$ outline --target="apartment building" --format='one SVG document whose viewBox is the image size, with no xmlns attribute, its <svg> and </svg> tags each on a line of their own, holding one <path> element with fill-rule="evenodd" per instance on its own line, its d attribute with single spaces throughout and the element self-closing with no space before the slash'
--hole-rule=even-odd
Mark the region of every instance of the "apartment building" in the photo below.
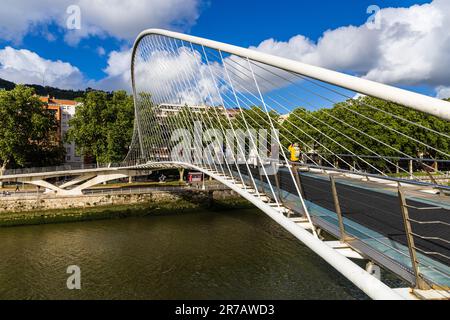
<svg viewBox="0 0 450 320">
<path fill-rule="evenodd" d="M 56 119 L 58 123 L 58 134 L 60 141 L 63 141 L 64 137 L 69 129 L 69 122 L 71 118 L 75 115 L 76 108 L 81 104 L 77 102 L 72 100 L 65 100 L 52 98 L 48 96 L 46 97 L 40 97 L 40 100 L 45 103 L 48 109 L 52 111 L 55 115 Z M 66 150 L 66 156 L 65 163 L 68 164 L 74 164 L 74 165 L 82 163 L 84 161 L 83 157 L 76 152 L 76 145 L 73 143 L 63 143 Z"/>
<path fill-rule="evenodd" d="M 160 120 L 163 120 L 169 117 L 177 114 L 181 112 L 187 105 L 179 104 L 160 104 L 155 108 L 156 118 Z M 215 107 L 204 105 L 190 105 L 189 107 L 192 113 L 202 113 L 214 108 L 218 109 L 218 112 L 224 115 L 228 115 L 231 120 L 235 119 L 240 112 L 240 108 L 228 109 L 221 106 L 213 106 Z"/>
</svg>

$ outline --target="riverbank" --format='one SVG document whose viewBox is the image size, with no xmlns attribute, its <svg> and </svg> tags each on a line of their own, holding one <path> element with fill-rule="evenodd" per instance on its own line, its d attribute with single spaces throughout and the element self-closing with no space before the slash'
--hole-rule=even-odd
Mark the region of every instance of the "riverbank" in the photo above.
<svg viewBox="0 0 450 320">
<path fill-rule="evenodd" d="M 0 227 L 28 225 L 56 223 L 121 218 L 168 214 L 180 214 L 204 209 L 215 210 L 224 210 L 250 208 L 251 204 L 230 190 L 220 190 L 210 191 L 179 189 L 181 190 L 165 191 L 158 190 L 135 194 L 95 194 L 73 197 L 63 197 L 41 196 L 33 198 L 13 198 L 0 200 Z"/>
</svg>

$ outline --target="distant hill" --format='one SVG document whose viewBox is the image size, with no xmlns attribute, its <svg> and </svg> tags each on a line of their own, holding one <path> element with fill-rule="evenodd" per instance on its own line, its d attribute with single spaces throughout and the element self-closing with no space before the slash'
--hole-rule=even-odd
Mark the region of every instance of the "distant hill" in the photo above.
<svg viewBox="0 0 450 320">
<path fill-rule="evenodd" d="M 52 97 L 59 99 L 73 100 L 76 98 L 84 97 L 86 91 L 93 90 L 88 88 L 85 92 L 80 90 L 76 91 L 72 90 L 66 90 L 53 87 L 46 86 L 46 87 L 39 85 L 26 85 L 35 89 L 37 95 L 44 96 L 50 95 Z M 17 85 L 14 83 L 0 78 L 0 89 L 11 90 Z"/>
<path fill-rule="evenodd" d="M 5 80 L 4 80 L 0 78 L 0 89 L 11 90 L 15 87 L 15 84 L 12 82 Z"/>
</svg>

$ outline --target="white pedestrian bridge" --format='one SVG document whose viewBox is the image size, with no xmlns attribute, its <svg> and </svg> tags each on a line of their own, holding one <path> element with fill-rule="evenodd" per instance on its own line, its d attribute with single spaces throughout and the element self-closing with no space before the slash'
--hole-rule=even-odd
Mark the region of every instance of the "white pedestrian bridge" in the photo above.
<svg viewBox="0 0 450 320">
<path fill-rule="evenodd" d="M 62 170 L 9 171 L 0 177 L 0 181 L 22 182 L 42 187 L 61 196 L 79 195 L 93 186 L 108 181 L 148 174 L 149 171 L 182 168 L 205 173 L 248 200 L 312 250 L 373 299 L 450 299 L 450 188 L 433 178 L 438 175 L 446 177 L 448 173 L 450 138 L 449 134 L 450 106 L 448 102 L 346 74 L 210 40 L 164 30 L 150 29 L 140 34 L 134 45 L 131 64 L 131 75 L 135 105 L 134 133 L 128 155 L 122 164 L 103 167 Z M 384 281 L 388 271 L 401 279 L 397 287 Z M 54 178 L 68 176 L 74 179 L 57 185 Z M 429 183 L 414 176 L 417 171 L 429 176 Z M 330 111 L 335 104 L 341 113 L 352 117 L 341 117 Z M 431 158 L 417 157 L 416 150 L 426 151 Z M 386 134 L 378 135 L 366 128 L 376 128 Z M 380 146 L 389 151 L 389 155 L 379 153 Z M 294 144 L 301 146 L 302 152 L 295 151 Z M 310 111 L 321 109 L 322 116 Z M 438 122 L 423 122 L 431 117 Z M 278 116 L 287 114 L 282 123 Z M 387 102 L 387 107 L 380 105 L 379 101 Z"/>
</svg>

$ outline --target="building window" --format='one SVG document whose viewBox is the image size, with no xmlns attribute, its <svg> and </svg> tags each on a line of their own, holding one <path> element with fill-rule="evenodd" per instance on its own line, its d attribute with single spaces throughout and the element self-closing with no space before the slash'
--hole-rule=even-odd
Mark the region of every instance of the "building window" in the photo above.
<svg viewBox="0 0 450 320">
<path fill-rule="evenodd" d="M 66 159 L 66 161 L 71 161 L 71 156 L 67 156 Z"/>
</svg>

